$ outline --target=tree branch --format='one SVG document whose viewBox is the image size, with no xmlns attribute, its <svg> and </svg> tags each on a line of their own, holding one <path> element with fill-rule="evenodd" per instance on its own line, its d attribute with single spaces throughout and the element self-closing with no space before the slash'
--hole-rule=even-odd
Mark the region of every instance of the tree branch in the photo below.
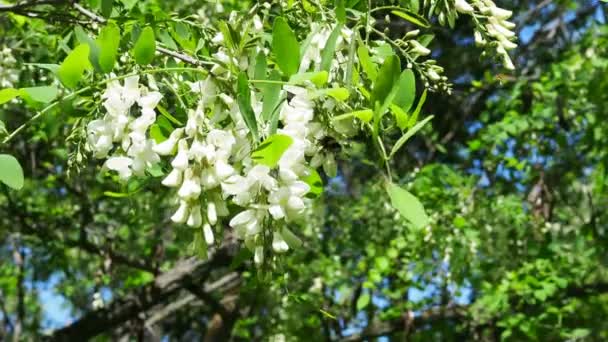
<svg viewBox="0 0 608 342">
<path fill-rule="evenodd" d="M 144 312 L 156 305 L 163 302 L 189 285 L 195 283 L 202 283 L 209 275 L 211 271 L 219 267 L 228 266 L 235 252 L 236 240 L 227 238 L 223 246 L 216 250 L 210 251 L 208 260 L 203 260 L 192 258 L 179 262 L 173 269 L 157 277 L 151 284 L 144 286 L 123 298 L 112 302 L 108 307 L 88 313 L 79 320 L 68 326 L 55 331 L 50 338 L 51 341 L 79 341 L 88 339 L 110 330 L 138 316 L 139 313 Z"/>
</svg>

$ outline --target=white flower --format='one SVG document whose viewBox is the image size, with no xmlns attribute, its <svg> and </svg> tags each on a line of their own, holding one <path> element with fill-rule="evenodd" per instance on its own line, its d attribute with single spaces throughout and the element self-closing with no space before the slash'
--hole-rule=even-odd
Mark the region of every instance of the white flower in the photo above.
<svg viewBox="0 0 608 342">
<path fill-rule="evenodd" d="M 213 147 L 209 145 L 202 141 L 195 139 L 191 145 L 188 152 L 189 158 L 198 161 L 196 162 L 200 162 L 204 159 L 208 159 L 206 160 L 210 161 L 215 157 L 215 151 Z"/>
<path fill-rule="evenodd" d="M 168 187 L 176 187 L 180 185 L 182 181 L 182 171 L 177 169 L 174 169 L 163 179 L 162 184 Z"/>
<path fill-rule="evenodd" d="M 154 141 L 155 140 L 150 139 L 139 141 L 136 145 L 135 143 L 129 148 L 128 153 L 129 156 L 133 157 L 133 163 L 131 167 L 133 171 L 136 175 L 143 176 L 145 169 L 154 165 L 160 162 L 160 157 L 153 151 Z"/>
<path fill-rule="evenodd" d="M 208 245 L 213 245 L 214 241 L 214 234 L 211 226 L 207 223 L 205 223 L 203 227 L 203 231 L 204 237 L 205 240 Z"/>
<path fill-rule="evenodd" d="M 182 170 L 185 170 L 188 166 L 188 145 L 186 140 L 184 139 L 183 139 L 178 142 L 178 152 L 176 156 L 173 160 L 171 164 L 174 168 Z"/>
<path fill-rule="evenodd" d="M 268 191 L 269 191 L 277 187 L 277 183 L 275 179 L 269 175 L 270 169 L 268 166 L 262 165 L 255 165 L 247 174 L 247 178 L 251 185 L 251 187 L 256 187 L 263 188 Z"/>
<path fill-rule="evenodd" d="M 189 216 L 189 209 L 188 204 L 187 202 L 182 200 L 177 210 L 171 218 L 172 221 L 176 223 L 185 223 L 187 220 Z"/>
<path fill-rule="evenodd" d="M 93 120 L 87 125 L 88 139 L 88 143 L 96 158 L 105 158 L 109 152 L 113 148 L 112 137 L 112 130 L 110 126 L 106 121 L 102 120 Z"/>
<path fill-rule="evenodd" d="M 132 159 L 128 157 L 110 157 L 105 163 L 105 167 L 111 170 L 118 172 L 121 179 L 128 179 L 132 175 L 132 171 L 130 167 L 133 163 Z"/>
<path fill-rule="evenodd" d="M 273 250 L 278 253 L 283 253 L 287 251 L 288 251 L 289 247 L 285 240 L 284 240 L 282 235 L 278 231 L 273 233 L 273 237 L 272 246 Z"/>
<path fill-rule="evenodd" d="M 275 191 L 271 192 L 268 198 L 269 205 L 269 211 L 273 218 L 277 219 L 286 218 L 293 218 L 302 213 L 305 207 L 303 197 L 311 188 L 304 182 L 295 180 L 297 181 L 290 181 L 285 185 Z"/>
<path fill-rule="evenodd" d="M 201 209 L 200 205 L 196 205 L 191 208 L 189 217 L 188 217 L 187 221 L 187 225 L 191 227 L 200 227 L 202 224 L 202 218 Z"/>
<path fill-rule="evenodd" d="M 169 155 L 172 153 L 175 146 L 183 134 L 183 129 L 180 128 L 173 131 L 168 139 L 154 146 L 154 151 L 160 155 Z"/>
<path fill-rule="evenodd" d="M 248 236 L 251 236 L 257 234 L 261 231 L 261 226 L 260 222 L 264 217 L 263 211 L 259 210 L 252 209 L 248 209 L 241 212 L 232 218 L 229 224 L 232 228 L 234 228 L 237 235 L 238 236 L 243 239 Z"/>
<path fill-rule="evenodd" d="M 193 199 L 199 197 L 201 192 L 200 178 L 194 176 L 192 169 L 189 168 L 185 170 L 183 183 L 178 191 L 178 196 L 183 199 Z"/>
<path fill-rule="evenodd" d="M 154 91 L 152 92 L 148 92 L 144 95 L 137 99 L 137 100 L 138 105 L 142 108 L 142 112 L 144 110 L 153 110 L 158 104 L 162 98 L 162 94 L 160 92 Z"/>
</svg>

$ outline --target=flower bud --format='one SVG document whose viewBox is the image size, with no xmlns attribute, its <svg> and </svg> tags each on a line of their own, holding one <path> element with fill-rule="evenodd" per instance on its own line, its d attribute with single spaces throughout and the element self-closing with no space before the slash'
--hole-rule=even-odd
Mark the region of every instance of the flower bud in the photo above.
<svg viewBox="0 0 608 342">
<path fill-rule="evenodd" d="M 171 218 L 172 221 L 176 223 L 184 223 L 187 221 L 188 217 L 188 205 L 186 201 L 180 201 L 180 206 Z"/>
<path fill-rule="evenodd" d="M 207 244 L 209 245 L 213 245 L 214 241 L 214 234 L 211 226 L 209 223 L 205 223 L 203 227 L 203 232 L 204 238 Z"/>
<path fill-rule="evenodd" d="M 182 170 L 185 170 L 188 166 L 188 148 L 187 141 L 185 140 L 180 140 L 178 144 L 178 152 L 176 156 L 173 160 L 171 164 L 174 168 Z"/>
<path fill-rule="evenodd" d="M 263 246 L 257 246 L 256 248 L 255 246 L 254 257 L 254 261 L 257 266 L 259 266 L 263 263 L 264 259 L 264 253 Z"/>
<path fill-rule="evenodd" d="M 213 201 L 209 201 L 207 207 L 207 217 L 211 225 L 215 225 L 217 222 L 217 215 L 216 206 L 214 202 Z"/>
<path fill-rule="evenodd" d="M 470 14 L 473 13 L 474 9 L 473 8 L 466 0 L 456 0 L 455 3 L 455 7 L 458 12 L 466 14 Z"/>
<path fill-rule="evenodd" d="M 190 214 L 187 220 L 187 225 L 191 227 L 200 227 L 202 224 L 202 218 L 201 209 L 200 205 L 196 205 L 191 209 Z"/>
</svg>

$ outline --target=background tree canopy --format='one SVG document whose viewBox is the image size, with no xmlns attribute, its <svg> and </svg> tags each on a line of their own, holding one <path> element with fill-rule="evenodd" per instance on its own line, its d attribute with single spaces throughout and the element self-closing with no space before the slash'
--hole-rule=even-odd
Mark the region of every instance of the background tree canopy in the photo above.
<svg viewBox="0 0 608 342">
<path fill-rule="evenodd" d="M 608 110 L 608 33 L 604 1 L 537 0 L 497 1 L 498 7 L 513 11 L 517 47 L 509 51 L 515 70 L 510 70 L 505 40 L 478 44 L 489 37 L 473 35 L 488 17 L 470 10 L 487 0 L 316 0 L 266 1 L 6 0 L 0 3 L 0 337 L 4 340 L 258 340 L 285 341 L 442 340 L 564 340 L 603 341 L 608 339 Z M 125 97 L 130 73 L 163 96 L 148 133 L 159 145 L 185 126 L 190 113 L 211 89 L 200 89 L 202 99 L 188 94 L 202 73 L 217 75 L 217 87 L 233 90 L 235 111 L 243 115 L 242 125 L 255 142 L 265 141 L 251 153 L 256 163 L 275 167 L 294 139 L 274 132 L 289 131 L 285 117 L 271 119 L 276 111 L 256 107 L 255 102 L 280 106 L 297 102 L 299 91 L 279 99 L 282 84 L 314 86 L 325 105 L 315 119 L 330 127 L 318 143 L 324 153 L 306 182 L 306 211 L 300 218 L 243 238 L 238 222 L 220 218 L 209 237 L 198 217 L 176 218 L 175 192 L 160 183 L 178 163 L 164 160 L 125 181 L 124 173 L 138 173 L 134 163 L 122 169 L 98 158 L 103 152 L 90 147 L 91 121 L 102 121 L 112 77 L 118 77 Z M 324 48 L 309 56 L 303 46 L 310 34 L 332 20 L 338 28 L 308 42 Z M 288 216 L 295 204 L 277 204 L 270 217 Z M 238 214 L 239 194 L 226 210 Z M 228 51 L 227 62 L 216 62 L 223 46 Z M 308 58 L 313 72 L 299 62 Z M 272 240 L 280 231 L 285 241 Z"/>
</svg>

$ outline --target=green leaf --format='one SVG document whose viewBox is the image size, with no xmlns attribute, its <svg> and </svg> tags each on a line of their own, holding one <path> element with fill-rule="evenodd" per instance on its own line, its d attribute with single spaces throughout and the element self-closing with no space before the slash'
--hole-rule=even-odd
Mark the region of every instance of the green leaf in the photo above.
<svg viewBox="0 0 608 342">
<path fill-rule="evenodd" d="M 389 107 L 394 101 L 396 99 L 397 95 L 402 89 L 407 87 L 408 80 L 410 76 L 411 71 L 405 70 L 398 76 L 398 80 L 393 84 L 392 88 L 389 93 L 383 101 L 381 106 L 374 108 L 378 111 L 375 113 L 379 119 L 385 114 Z"/>
<path fill-rule="evenodd" d="M 90 50 L 89 55 L 89 60 L 91 64 L 95 70 L 100 72 L 102 71 L 100 67 L 98 62 L 99 56 L 99 47 L 97 43 L 91 38 L 87 32 L 85 32 L 83 28 L 77 25 L 74 29 L 74 33 L 77 40 L 80 44 L 87 44 Z"/>
<path fill-rule="evenodd" d="M 272 41 L 272 49 L 276 59 L 276 62 L 283 74 L 288 77 L 298 72 L 300 61 L 299 45 L 295 35 L 283 17 L 276 18 L 273 26 Z"/>
<path fill-rule="evenodd" d="M 356 307 L 358 311 L 365 309 L 369 304 L 371 299 L 369 294 L 367 293 L 365 293 L 358 297 L 356 304 Z"/>
<path fill-rule="evenodd" d="M 426 226 L 430 222 L 423 206 L 417 198 L 406 190 L 392 183 L 388 183 L 386 189 L 391 201 L 392 205 L 401 215 L 415 226 L 419 228 Z"/>
<path fill-rule="evenodd" d="M 159 104 L 156 108 L 160 111 L 159 112 L 171 122 L 179 126 L 183 126 L 183 123 L 176 118 L 167 111 L 164 107 Z"/>
<path fill-rule="evenodd" d="M 45 86 L 25 88 L 21 88 L 20 91 L 33 100 L 37 102 L 48 103 L 52 101 L 57 97 L 58 91 L 57 87 L 54 85 L 49 86 Z"/>
<path fill-rule="evenodd" d="M 256 117 L 251 105 L 251 95 L 248 83 L 248 78 L 244 72 L 240 72 L 238 76 L 237 93 L 237 100 L 241 114 L 246 124 L 251 132 L 256 142 L 259 138 Z"/>
<path fill-rule="evenodd" d="M 419 115 L 421 111 L 422 107 L 426 100 L 427 92 L 425 88 L 420 98 L 416 108 L 412 114 L 408 122 L 408 127 L 412 127 L 417 121 Z"/>
<path fill-rule="evenodd" d="M 378 71 L 376 65 L 372 61 L 368 49 L 365 45 L 361 45 L 357 50 L 357 53 L 359 61 L 363 70 L 367 76 L 370 81 L 375 82 L 377 75 Z"/>
<path fill-rule="evenodd" d="M 402 10 L 395 10 L 391 11 L 391 13 L 404 19 L 408 21 L 424 28 L 428 28 L 431 26 L 430 25 L 427 20 L 423 17 L 413 12 L 401 9 Z"/>
<path fill-rule="evenodd" d="M 337 20 L 341 23 L 345 23 L 346 19 L 346 17 L 345 0 L 335 0 L 336 16 Z"/>
<path fill-rule="evenodd" d="M 373 115 L 373 111 L 370 109 L 363 109 L 365 110 L 360 110 L 347 113 L 336 116 L 332 119 L 335 121 L 338 121 L 350 118 L 355 117 L 368 124 L 371 120 Z"/>
<path fill-rule="evenodd" d="M 318 87 L 324 86 L 328 82 L 329 73 L 326 71 L 321 71 L 317 72 L 308 72 L 298 73 L 291 76 L 288 83 L 297 84 L 301 84 L 307 82 L 305 81 L 310 81 Z"/>
<path fill-rule="evenodd" d="M 317 198 L 322 194 L 323 190 L 323 182 L 318 172 L 313 168 L 308 168 L 308 175 L 302 178 L 302 181 L 309 185 L 310 189 L 306 196 L 308 198 Z"/>
<path fill-rule="evenodd" d="M 323 89 L 316 91 L 315 94 L 316 96 L 325 95 L 330 96 L 339 101 L 345 101 L 350 96 L 350 92 L 347 88 L 337 87 L 338 88 L 333 88 Z"/>
<path fill-rule="evenodd" d="M 145 27 L 140 34 L 133 48 L 132 52 L 136 62 L 141 65 L 146 65 L 151 63 L 154 58 L 156 47 L 155 35 L 153 29 L 150 27 Z"/>
<path fill-rule="evenodd" d="M 117 57 L 121 36 L 119 27 L 113 22 L 109 22 L 100 32 L 96 42 L 99 47 L 99 53 L 98 62 L 100 67 L 103 72 L 108 73 L 112 71 Z"/>
<path fill-rule="evenodd" d="M 264 85 L 262 95 L 263 93 L 263 102 L 261 116 L 265 123 L 272 119 L 271 118 L 277 107 L 280 98 L 281 84 L 273 83 L 269 83 Z M 281 79 L 280 73 L 276 70 L 272 70 L 269 76 L 269 80 L 273 80 L 277 81 Z"/>
<path fill-rule="evenodd" d="M 167 138 L 163 133 L 159 124 L 154 124 L 150 126 L 150 136 L 154 139 L 157 144 L 167 140 Z"/>
<path fill-rule="evenodd" d="M 19 96 L 20 92 L 19 90 L 12 88 L 6 88 L 0 90 L 0 105 L 6 103 Z"/>
<path fill-rule="evenodd" d="M 371 104 L 375 107 L 377 102 L 378 103 L 382 104 L 391 91 L 400 74 L 400 63 L 399 59 L 396 55 L 392 55 L 386 58 L 379 71 L 372 90 L 371 97 Z"/>
<path fill-rule="evenodd" d="M 390 153 L 389 158 L 392 158 L 397 152 L 405 143 L 410 138 L 422 128 L 428 122 L 434 117 L 431 115 L 420 122 L 406 132 L 395 144 Z"/>
<path fill-rule="evenodd" d="M 403 111 L 408 112 L 413 104 L 414 102 L 416 90 L 415 76 L 411 69 L 407 69 L 402 72 L 399 80 L 397 93 L 393 103 L 397 105 L 403 109 Z"/>
<path fill-rule="evenodd" d="M 336 47 L 337 40 L 341 33 L 342 28 L 342 24 L 338 24 L 331 33 L 321 53 L 321 58 L 320 69 L 329 72 L 334 55 Z"/>
<path fill-rule="evenodd" d="M 91 68 L 91 64 L 89 60 L 89 56 L 90 48 L 88 44 L 81 44 L 71 51 L 61 64 L 58 71 L 58 77 L 65 86 L 69 88 L 76 88 L 83 76 L 85 71 L 86 70 Z"/>
<path fill-rule="evenodd" d="M 408 124 L 408 115 L 403 109 L 398 106 L 394 104 L 389 105 L 391 111 L 395 117 L 395 120 L 398 128 L 402 130 L 406 129 Z"/>
<path fill-rule="evenodd" d="M 109 18 L 112 12 L 113 6 L 113 0 L 102 0 L 101 3 L 101 12 L 104 18 Z"/>
<path fill-rule="evenodd" d="M 266 79 L 267 67 L 267 62 L 265 54 L 261 51 L 257 54 L 255 61 L 254 78 L 254 79 L 259 80 L 264 80 Z"/>
<path fill-rule="evenodd" d="M 24 178 L 23 171 L 18 161 L 13 156 L 5 154 L 0 154 L 0 182 L 5 184 L 9 187 L 18 190 L 22 188 L 24 184 Z"/>
<path fill-rule="evenodd" d="M 256 150 L 252 152 L 251 158 L 257 163 L 273 168 L 277 165 L 280 159 L 283 154 L 289 147 L 293 142 L 292 138 L 286 135 L 278 134 L 274 134 L 266 139 Z"/>
<path fill-rule="evenodd" d="M 146 169 L 149 174 L 153 177 L 157 178 L 161 177 L 165 175 L 160 164 L 154 164 Z"/>
</svg>

